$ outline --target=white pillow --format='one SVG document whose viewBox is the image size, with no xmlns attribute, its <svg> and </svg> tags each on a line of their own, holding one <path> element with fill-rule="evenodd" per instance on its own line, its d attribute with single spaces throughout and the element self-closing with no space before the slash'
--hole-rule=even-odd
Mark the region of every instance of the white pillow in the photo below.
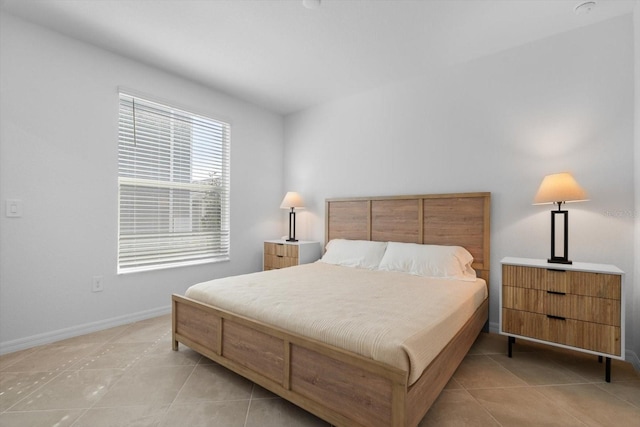
<svg viewBox="0 0 640 427">
<path fill-rule="evenodd" d="M 384 254 L 387 243 L 383 242 L 356 240 L 334 239 L 329 242 L 326 246 L 326 251 L 320 261 L 330 264 L 369 269 L 377 269 Z"/>
<path fill-rule="evenodd" d="M 476 274 L 472 267 L 473 257 L 467 250 L 459 246 L 426 245 L 410 243 L 389 242 L 384 256 L 379 265 L 379 270 L 392 271 L 398 271 L 420 276 L 446 278 L 468 281 L 476 281 Z"/>
</svg>

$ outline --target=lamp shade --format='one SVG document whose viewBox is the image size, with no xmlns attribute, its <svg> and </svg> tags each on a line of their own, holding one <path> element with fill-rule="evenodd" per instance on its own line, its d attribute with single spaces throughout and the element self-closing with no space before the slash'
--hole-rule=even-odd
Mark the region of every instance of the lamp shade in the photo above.
<svg viewBox="0 0 640 427">
<path fill-rule="evenodd" d="M 563 202 L 587 201 L 588 197 L 586 191 L 580 186 L 570 173 L 564 172 L 545 176 L 534 198 L 534 204 L 543 204 Z"/>
<path fill-rule="evenodd" d="M 300 208 L 304 208 L 304 202 L 299 194 L 295 192 L 287 192 L 282 202 L 280 207 L 281 209 Z"/>
</svg>

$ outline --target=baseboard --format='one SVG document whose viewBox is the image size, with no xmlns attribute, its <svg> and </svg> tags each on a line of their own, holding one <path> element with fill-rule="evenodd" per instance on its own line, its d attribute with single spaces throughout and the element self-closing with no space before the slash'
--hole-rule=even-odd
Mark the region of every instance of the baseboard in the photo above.
<svg viewBox="0 0 640 427">
<path fill-rule="evenodd" d="M 167 306 L 112 318 L 100 321 L 88 323 L 67 328 L 5 342 L 0 342 L 0 354 L 4 354 L 26 349 L 33 347 L 58 341 L 118 326 L 171 313 L 171 306 Z"/>
<path fill-rule="evenodd" d="M 499 332 L 499 322 L 489 322 L 489 332 L 492 333 L 498 334 Z"/>
<path fill-rule="evenodd" d="M 632 364 L 636 371 L 640 372 L 640 359 L 636 353 L 631 350 L 627 349 L 625 353 L 625 360 L 630 363 Z"/>
</svg>

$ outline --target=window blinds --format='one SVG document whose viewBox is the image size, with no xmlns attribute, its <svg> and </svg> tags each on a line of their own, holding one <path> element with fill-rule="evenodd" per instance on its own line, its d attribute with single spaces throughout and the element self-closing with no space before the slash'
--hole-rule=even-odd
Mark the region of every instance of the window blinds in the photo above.
<svg viewBox="0 0 640 427">
<path fill-rule="evenodd" d="M 129 95 L 120 92 L 118 165 L 119 171 L 118 273 L 154 269 L 189 264 L 229 259 L 230 235 L 229 205 L 230 173 L 230 125 L 225 123 Z"/>
</svg>

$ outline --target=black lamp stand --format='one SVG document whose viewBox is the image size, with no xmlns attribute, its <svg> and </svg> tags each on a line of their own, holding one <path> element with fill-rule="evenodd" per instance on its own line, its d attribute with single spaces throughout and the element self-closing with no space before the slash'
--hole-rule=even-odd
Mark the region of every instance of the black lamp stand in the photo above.
<svg viewBox="0 0 640 427">
<path fill-rule="evenodd" d="M 294 207 L 291 207 L 291 210 L 289 214 L 289 237 L 287 241 L 291 242 L 295 242 L 299 241 L 295 238 L 295 216 Z"/>
<path fill-rule="evenodd" d="M 568 264 L 572 264 L 572 261 L 568 259 L 568 211 L 560 209 L 563 202 L 557 202 L 558 206 L 558 210 L 551 211 L 551 256 L 548 260 L 549 263 Z M 556 221 L 563 221 L 563 229 L 564 233 L 563 238 L 563 252 L 562 256 L 556 255 Z"/>
</svg>

